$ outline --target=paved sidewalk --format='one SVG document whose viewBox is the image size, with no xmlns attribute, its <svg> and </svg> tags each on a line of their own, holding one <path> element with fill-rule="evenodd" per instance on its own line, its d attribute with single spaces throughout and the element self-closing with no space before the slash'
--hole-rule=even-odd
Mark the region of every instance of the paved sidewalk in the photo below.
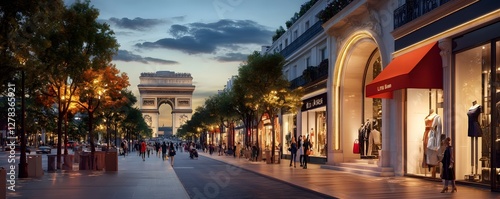
<svg viewBox="0 0 500 199">
<path fill-rule="evenodd" d="M 16 179 L 16 191 L 14 192 L 7 190 L 7 198 L 24 198 L 29 199 L 33 198 L 42 199 L 62 199 L 66 198 L 77 199 L 149 199 L 172 198 L 178 199 L 190 198 L 178 178 L 175 172 L 167 161 L 163 161 L 154 155 L 144 161 L 134 152 L 127 157 L 119 156 L 119 172 L 91 171 L 60 171 L 53 173 L 45 173 L 41 178 Z"/>
<path fill-rule="evenodd" d="M 289 160 L 283 159 L 281 164 L 267 164 L 264 162 L 251 162 L 244 158 L 236 159 L 231 156 L 218 156 L 215 154 L 211 156 L 206 153 L 200 153 L 203 157 L 207 157 L 234 165 L 250 171 L 298 186 L 325 194 L 337 198 L 347 199 L 354 198 L 449 198 L 467 198 L 472 199 L 479 198 L 483 199 L 492 198 L 500 198 L 500 193 L 492 192 L 488 189 L 459 185 L 457 187 L 458 192 L 454 193 L 439 193 L 442 189 L 442 184 L 438 182 L 408 177 L 376 177 L 320 168 L 320 165 L 308 164 L 308 169 L 301 169 L 297 161 L 297 168 L 289 167 Z"/>
</svg>

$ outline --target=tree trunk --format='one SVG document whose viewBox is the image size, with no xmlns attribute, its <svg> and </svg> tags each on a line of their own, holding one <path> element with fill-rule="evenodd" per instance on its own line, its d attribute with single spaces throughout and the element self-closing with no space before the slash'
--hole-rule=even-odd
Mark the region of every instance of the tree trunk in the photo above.
<svg viewBox="0 0 500 199">
<path fill-rule="evenodd" d="M 90 168 L 93 169 L 94 169 L 95 165 L 94 157 L 95 153 L 94 134 L 93 136 L 93 111 L 88 111 L 89 119 L 89 132 L 91 152 L 90 159 Z"/>
<path fill-rule="evenodd" d="M 56 167 L 57 169 L 61 169 L 61 162 L 62 138 L 62 125 L 64 116 L 63 112 L 60 107 L 61 103 L 59 103 L 59 107 L 58 109 L 59 111 L 57 125 L 57 140 L 58 138 L 57 145 L 57 154 Z"/>
</svg>

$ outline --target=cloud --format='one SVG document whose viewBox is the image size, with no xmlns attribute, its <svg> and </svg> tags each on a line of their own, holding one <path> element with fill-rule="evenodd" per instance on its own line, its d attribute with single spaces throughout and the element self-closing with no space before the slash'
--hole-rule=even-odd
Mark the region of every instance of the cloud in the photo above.
<svg viewBox="0 0 500 199">
<path fill-rule="evenodd" d="M 221 62 L 239 62 L 246 61 L 248 56 L 248 54 L 236 53 L 226 53 L 225 55 L 216 57 L 215 59 Z"/>
<path fill-rule="evenodd" d="M 165 22 L 163 20 L 155 19 L 144 19 L 139 17 L 133 18 L 135 19 L 123 18 L 120 19 L 113 17 L 108 20 L 112 22 L 117 26 L 123 28 L 135 30 L 144 30 L 149 29 L 159 24 L 161 24 Z"/>
<path fill-rule="evenodd" d="M 212 23 L 202 23 L 200 22 L 183 25 L 176 24 L 171 26 L 169 32 L 173 37 L 160 39 L 154 42 L 149 42 L 137 43 L 136 46 L 142 48 L 161 48 L 177 50 L 190 54 L 211 53 L 215 53 L 218 49 L 225 48 L 237 49 L 240 45 L 253 44 L 263 45 L 269 43 L 273 32 L 253 21 L 249 20 L 229 20 L 225 19 Z"/>
<path fill-rule="evenodd" d="M 138 62 L 147 64 L 152 63 L 156 63 L 160 64 L 169 65 L 178 64 L 178 62 L 177 61 L 167 60 L 149 57 L 143 57 L 139 55 L 133 54 L 132 52 L 125 50 L 118 50 L 118 52 L 113 58 L 113 60 L 117 61 L 134 62 Z"/>
</svg>

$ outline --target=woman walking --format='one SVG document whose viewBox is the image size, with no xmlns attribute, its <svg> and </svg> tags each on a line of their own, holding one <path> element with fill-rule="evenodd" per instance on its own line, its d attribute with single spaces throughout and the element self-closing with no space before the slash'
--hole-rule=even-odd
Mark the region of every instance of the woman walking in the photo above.
<svg viewBox="0 0 500 199">
<path fill-rule="evenodd" d="M 169 151 L 170 161 L 172 168 L 174 165 L 174 157 L 176 154 L 176 153 L 173 143 L 171 142 L 169 146 Z"/>
<path fill-rule="evenodd" d="M 145 154 L 147 149 L 147 145 L 146 145 L 145 141 L 142 141 L 140 145 L 140 151 L 143 161 L 145 161 Z"/>
<path fill-rule="evenodd" d="M 304 152 L 303 147 L 302 148 L 303 142 L 302 135 L 299 136 L 298 144 L 297 149 L 298 147 L 299 159 L 300 167 L 303 167 L 303 156 Z"/>
<path fill-rule="evenodd" d="M 296 163 L 297 149 L 298 151 L 297 144 L 295 138 L 296 137 L 292 137 L 291 145 L 290 148 L 291 156 L 290 163 L 290 167 L 292 166 L 292 162 L 293 160 L 293 165 L 295 169 L 296 167 Z"/>
<path fill-rule="evenodd" d="M 309 140 L 309 138 L 308 137 L 304 139 L 303 146 L 302 145 L 304 152 L 303 160 L 304 159 L 303 169 L 307 169 L 307 164 L 309 156 L 309 151 L 311 147 Z"/>
<path fill-rule="evenodd" d="M 167 145 L 165 142 L 165 140 L 161 146 L 162 156 L 162 160 L 164 161 L 166 159 L 168 146 Z"/>
<path fill-rule="evenodd" d="M 448 191 L 448 184 L 450 181 L 452 188 L 451 193 L 458 191 L 457 190 L 455 183 L 454 162 L 453 153 L 453 149 L 451 146 L 451 138 L 447 137 L 443 142 L 444 147 L 446 147 L 444 151 L 442 162 L 443 166 L 443 170 L 441 176 L 443 183 L 443 188 L 441 192 L 442 193 L 444 193 Z"/>
</svg>

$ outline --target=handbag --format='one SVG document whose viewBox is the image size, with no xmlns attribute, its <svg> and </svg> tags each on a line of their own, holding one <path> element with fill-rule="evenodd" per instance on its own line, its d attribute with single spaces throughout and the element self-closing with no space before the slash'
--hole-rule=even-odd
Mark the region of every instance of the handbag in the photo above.
<svg viewBox="0 0 500 199">
<path fill-rule="evenodd" d="M 312 154 L 312 150 L 308 149 L 306 152 L 306 155 L 311 155 Z"/>
<path fill-rule="evenodd" d="M 359 148 L 359 143 L 358 139 L 355 139 L 353 145 L 353 153 L 355 154 L 359 154 L 360 153 Z"/>
<path fill-rule="evenodd" d="M 441 146 L 438 150 L 437 157 L 439 162 L 443 162 L 442 161 L 444 157 L 444 153 L 446 149 L 446 147 Z"/>
</svg>

